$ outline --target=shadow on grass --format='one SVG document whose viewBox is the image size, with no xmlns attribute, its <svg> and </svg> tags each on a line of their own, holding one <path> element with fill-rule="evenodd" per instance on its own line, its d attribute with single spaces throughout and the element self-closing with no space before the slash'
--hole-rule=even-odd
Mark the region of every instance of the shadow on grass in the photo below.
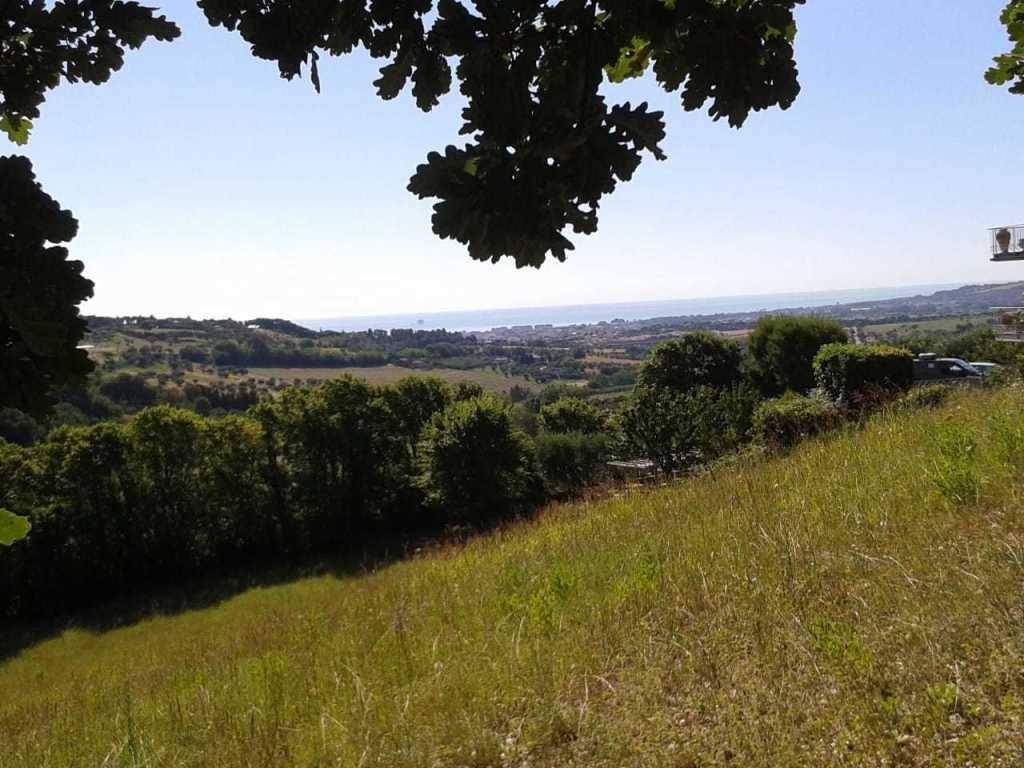
<svg viewBox="0 0 1024 768">
<path fill-rule="evenodd" d="M 129 591 L 106 601 L 52 618 L 12 621 L 9 626 L 0 625 L 0 662 L 9 660 L 28 648 L 73 629 L 99 634 L 129 626 L 149 618 L 174 616 L 186 612 L 214 607 L 250 589 L 277 586 L 304 579 L 328 575 L 340 579 L 363 576 L 397 561 L 445 547 L 460 546 L 472 539 L 537 515 L 537 511 L 512 519 L 501 519 L 473 527 L 427 527 L 405 535 L 381 539 L 343 551 L 303 555 L 295 560 L 261 560 L 250 565 L 223 569 L 177 583 L 139 584 Z"/>
</svg>

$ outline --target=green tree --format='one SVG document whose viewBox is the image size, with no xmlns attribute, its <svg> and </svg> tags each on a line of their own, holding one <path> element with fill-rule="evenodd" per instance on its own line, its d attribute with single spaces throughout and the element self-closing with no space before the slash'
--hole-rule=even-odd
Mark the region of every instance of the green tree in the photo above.
<svg viewBox="0 0 1024 768">
<path fill-rule="evenodd" d="M 736 448 L 748 438 L 758 400 L 753 392 L 745 385 L 734 385 L 720 389 L 702 386 L 683 392 L 664 387 L 637 387 L 618 417 L 618 426 L 626 450 L 649 459 L 663 472 L 670 472 L 704 463 Z"/>
<path fill-rule="evenodd" d="M 601 86 L 643 74 L 649 67 L 665 91 L 680 94 L 683 109 L 697 110 L 710 102 L 709 115 L 740 127 L 751 111 L 791 105 L 799 90 L 792 46 L 796 32 L 793 10 L 803 0 L 750 0 L 741 4 L 704 0 L 682 3 L 659 0 L 612 0 L 551 3 L 545 0 L 474 3 L 448 0 L 395 3 L 382 0 L 198 0 L 210 23 L 237 31 L 257 57 L 275 61 L 282 76 L 290 79 L 306 71 L 318 91 L 320 55 L 344 55 L 359 47 L 385 62 L 374 85 L 382 99 L 394 98 L 410 83 L 419 108 L 430 111 L 456 80 L 467 103 L 460 132 L 471 143 L 431 153 L 411 178 L 409 190 L 420 197 L 437 199 L 432 225 L 436 235 L 464 243 L 473 258 L 488 262 L 511 256 L 518 266 L 540 266 L 550 254 L 561 261 L 573 246 L 564 233 L 590 234 L 597 229 L 599 203 L 618 183 L 630 180 L 645 153 L 663 160 L 664 121 L 645 104 L 609 104 Z M 169 41 L 180 33 L 174 24 L 137 4 L 115 0 L 47 5 L 29 0 L 6 3 L 3 56 L 14 64 L 3 76 L 1 113 L 13 138 L 24 139 L 24 118 L 36 117 L 46 92 L 65 79 L 102 82 L 121 66 L 125 47 L 137 47 L 150 38 Z"/>
<path fill-rule="evenodd" d="M 421 458 L 422 483 L 431 501 L 441 509 L 446 519 L 476 522 L 497 518 L 521 510 L 532 501 L 535 493 L 531 454 L 526 439 L 513 428 L 508 404 L 489 394 L 455 402 L 435 416 L 426 430 Z"/>
<path fill-rule="evenodd" d="M 410 458 L 415 459 L 423 431 L 435 414 L 441 412 L 454 398 L 453 388 L 445 381 L 436 377 L 409 376 L 384 389 L 382 395 L 383 400 L 393 417 L 396 430 L 401 437 Z"/>
<path fill-rule="evenodd" d="M 820 348 L 829 343 L 845 343 L 848 339 L 846 331 L 837 322 L 824 318 L 784 316 L 762 317 L 751 336 L 748 349 L 754 364 L 755 373 L 762 390 L 768 395 L 778 395 L 788 391 L 802 393 L 814 387 L 813 360 Z"/>
<path fill-rule="evenodd" d="M 543 428 L 549 432 L 563 434 L 577 433 L 586 434 L 593 434 L 603 432 L 607 426 L 605 416 L 592 404 L 576 398 L 562 398 L 552 403 L 542 406 L 540 410 L 540 418 Z"/>
<path fill-rule="evenodd" d="M 0 407 L 12 407 L 30 413 L 42 413 L 52 404 L 48 394 L 70 380 L 88 373 L 92 368 L 86 352 L 76 348 L 87 327 L 79 315 L 78 304 L 92 295 L 93 283 L 82 276 L 83 263 L 69 260 L 67 248 L 53 244 L 70 241 L 77 231 L 77 223 L 70 213 L 42 191 L 33 174 L 31 163 L 23 157 L 0 157 Z"/>
<path fill-rule="evenodd" d="M 547 432 L 539 435 L 533 440 L 537 461 L 547 494 L 557 498 L 575 496 L 600 476 L 611 449 L 610 435 L 603 433 L 593 433 L 587 434 L 579 432 L 565 433 Z"/>
<path fill-rule="evenodd" d="M 742 351 L 738 345 L 719 336 L 702 332 L 688 334 L 677 340 L 662 343 L 655 347 L 650 357 L 641 368 L 637 384 L 639 388 L 664 390 L 676 393 L 685 393 L 702 386 L 718 389 L 730 386 L 739 382 L 741 378 Z"/>
</svg>

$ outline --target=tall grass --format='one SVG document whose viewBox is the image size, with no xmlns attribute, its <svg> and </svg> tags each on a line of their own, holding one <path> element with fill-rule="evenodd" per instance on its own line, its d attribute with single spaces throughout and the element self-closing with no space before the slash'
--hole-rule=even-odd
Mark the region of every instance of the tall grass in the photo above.
<svg viewBox="0 0 1024 768">
<path fill-rule="evenodd" d="M 748 461 L 656 491 L 628 492 L 606 501 L 551 508 L 538 520 L 356 578 L 321 577 L 249 592 L 213 608 L 149 620 L 101 635 L 73 628 L 0 664 L 0 766 L 597 766 L 1024 765 L 1024 520 L 1018 456 L 1000 435 L 1024 424 L 1020 390 L 960 394 L 942 409 L 879 416 L 859 431 L 807 444 L 783 459 Z"/>
</svg>

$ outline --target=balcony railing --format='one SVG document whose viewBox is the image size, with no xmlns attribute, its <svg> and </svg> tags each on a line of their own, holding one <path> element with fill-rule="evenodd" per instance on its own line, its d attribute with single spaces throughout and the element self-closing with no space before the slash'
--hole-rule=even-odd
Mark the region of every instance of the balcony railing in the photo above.
<svg viewBox="0 0 1024 768">
<path fill-rule="evenodd" d="M 997 340 L 1012 343 L 1024 343 L 1024 307 L 998 307 L 1000 313 L 992 323 L 992 329 Z"/>
<path fill-rule="evenodd" d="M 1024 225 L 999 227 L 989 230 L 992 261 L 1024 260 Z"/>
</svg>

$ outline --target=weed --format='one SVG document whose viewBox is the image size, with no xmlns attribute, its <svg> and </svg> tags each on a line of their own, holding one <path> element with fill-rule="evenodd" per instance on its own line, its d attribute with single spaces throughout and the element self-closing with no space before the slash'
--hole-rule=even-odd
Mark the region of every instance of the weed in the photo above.
<svg viewBox="0 0 1024 768">
<path fill-rule="evenodd" d="M 970 505 L 977 501 L 980 494 L 981 480 L 977 465 L 976 441 L 973 432 L 964 426 L 948 423 L 940 426 L 935 433 L 935 442 L 939 456 L 934 460 L 931 476 L 935 485 L 941 496 L 953 505 Z"/>
</svg>

